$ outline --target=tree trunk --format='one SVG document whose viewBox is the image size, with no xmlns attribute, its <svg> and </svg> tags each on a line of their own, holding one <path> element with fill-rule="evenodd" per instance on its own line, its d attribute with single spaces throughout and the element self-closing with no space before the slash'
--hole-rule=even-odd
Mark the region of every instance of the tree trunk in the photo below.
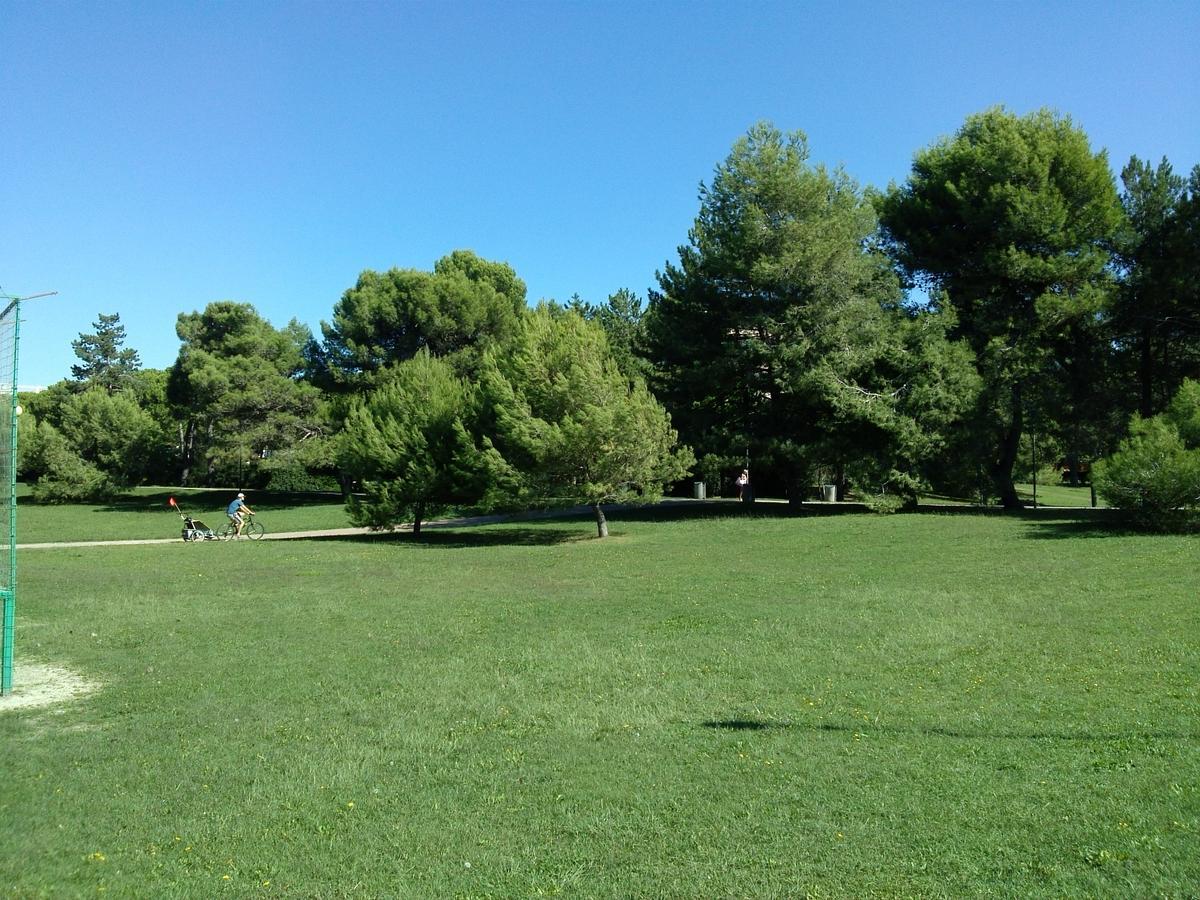
<svg viewBox="0 0 1200 900">
<path fill-rule="evenodd" d="M 789 510 L 793 512 L 799 511 L 803 503 L 807 487 L 809 472 L 794 464 L 789 464 L 788 470 L 785 474 L 785 484 Z"/>
<path fill-rule="evenodd" d="M 421 527 L 424 510 L 424 503 L 418 503 L 414 509 L 414 517 L 412 527 L 412 533 L 414 537 L 419 537 L 421 532 Z"/>
<path fill-rule="evenodd" d="M 836 465 L 835 474 L 835 480 L 836 492 L 835 497 L 837 501 L 842 502 L 846 500 L 846 494 L 847 482 L 844 463 L 840 462 Z"/>
<path fill-rule="evenodd" d="M 214 463 L 211 453 L 206 452 L 207 462 L 207 469 L 205 473 L 206 483 L 210 485 L 214 469 Z M 207 429 L 207 442 L 206 446 L 207 450 L 211 450 L 213 442 L 213 437 L 215 422 L 209 421 Z"/>
<path fill-rule="evenodd" d="M 1153 404 L 1154 363 L 1152 350 L 1150 329 L 1144 327 L 1140 344 L 1139 372 L 1138 373 L 1140 385 L 1140 413 L 1144 419 L 1154 415 Z"/>
<path fill-rule="evenodd" d="M 195 425 L 194 421 L 189 420 L 185 426 L 181 425 L 180 453 L 182 466 L 181 471 L 180 486 L 188 486 L 193 460 L 195 432 Z"/>
<path fill-rule="evenodd" d="M 1012 389 L 1012 398 L 1011 423 L 1001 436 L 1001 443 L 998 456 L 992 470 L 993 479 L 1003 507 L 1007 509 L 1021 509 L 1025 507 L 1017 495 L 1012 474 L 1017 459 L 1023 427 L 1020 385 L 1014 385 Z"/>
<path fill-rule="evenodd" d="M 601 505 L 598 502 L 594 507 L 598 531 L 598 537 L 603 538 L 607 537 L 609 533 L 608 528 L 607 521 Z"/>
</svg>

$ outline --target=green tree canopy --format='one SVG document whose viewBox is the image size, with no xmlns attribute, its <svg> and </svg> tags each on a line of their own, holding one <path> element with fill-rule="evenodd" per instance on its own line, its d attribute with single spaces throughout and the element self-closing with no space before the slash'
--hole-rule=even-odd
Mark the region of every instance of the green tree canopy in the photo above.
<svg viewBox="0 0 1200 900">
<path fill-rule="evenodd" d="M 970 117 L 956 134 L 918 153 L 906 184 L 891 188 L 879 204 L 883 234 L 890 250 L 906 272 L 930 288 L 941 290 L 958 312 L 957 333 L 970 342 L 986 390 L 978 421 L 991 432 L 989 469 L 1004 506 L 1020 506 L 1011 477 L 1023 427 L 1027 392 L 1031 384 L 1056 378 L 1046 365 L 1070 325 L 1098 315 L 1110 291 L 1110 244 L 1122 217 L 1115 186 L 1105 154 L 1091 151 L 1086 135 L 1069 120 L 1045 110 L 1021 117 L 998 107 Z"/>
<path fill-rule="evenodd" d="M 76 380 L 91 386 L 100 386 L 111 394 L 127 386 L 128 378 L 141 367 L 139 356 L 135 350 L 123 347 L 126 336 L 125 328 L 120 322 L 119 314 L 101 314 L 93 325 L 95 333 L 81 333 L 78 339 L 72 342 L 74 353 L 82 362 L 71 367 L 72 375 Z"/>
<path fill-rule="evenodd" d="M 1186 377 L 1200 377 L 1200 166 L 1194 167 L 1189 180 L 1175 173 L 1165 157 L 1156 168 L 1134 156 L 1121 172 L 1123 191 L 1121 197 L 1127 220 L 1117 243 L 1123 275 L 1112 313 L 1112 323 L 1119 344 L 1138 383 L 1138 408 L 1144 419 L 1162 410 Z"/>
<path fill-rule="evenodd" d="M 508 264 L 484 260 L 470 251 L 458 250 L 436 262 L 433 272 L 410 269 L 392 269 L 386 272 L 364 271 L 336 305 L 331 323 L 322 323 L 323 345 L 311 351 L 315 380 L 333 388 L 362 390 L 370 387 L 384 369 L 411 358 L 424 348 L 433 356 L 454 358 L 467 369 L 479 350 L 512 336 L 525 302 L 525 286 Z"/>
<path fill-rule="evenodd" d="M 925 362 L 952 361 L 955 355 L 932 348 L 930 335 L 944 331 L 941 318 L 919 316 L 901 308 L 901 288 L 886 258 L 870 244 L 877 225 L 873 208 L 846 173 L 809 164 L 807 143 L 801 132 L 786 135 L 764 122 L 736 142 L 729 157 L 717 167 L 711 185 L 700 187 L 701 208 L 677 265 L 667 264 L 645 318 L 649 352 L 656 367 L 654 385 L 684 434 L 702 452 L 740 466 L 743 453 L 752 459 L 757 478 L 774 476 L 798 503 L 816 467 L 853 468 L 877 490 L 916 461 L 901 459 L 921 445 L 908 401 L 919 393 L 912 377 L 941 376 L 912 369 L 905 342 L 923 348 Z"/>
<path fill-rule="evenodd" d="M 94 463 L 84 460 L 57 428 L 47 422 L 38 422 L 31 416 L 23 416 L 21 424 L 20 449 L 18 464 L 19 477 L 32 484 L 32 496 L 39 502 L 62 503 L 104 500 L 116 490 L 119 486 Z"/>
<path fill-rule="evenodd" d="M 512 469 L 519 473 L 522 498 L 540 504 L 582 502 L 594 507 L 599 537 L 607 536 L 607 524 L 601 504 L 616 501 L 646 501 L 660 498 L 664 485 L 684 477 L 694 460 L 689 449 L 677 447 L 677 436 L 666 413 L 639 379 L 630 380 L 617 366 L 602 328 L 574 310 L 543 304 L 523 318 L 515 343 L 506 353 L 490 353 L 485 359 L 482 376 L 485 405 L 483 428 Z"/>
<path fill-rule="evenodd" d="M 110 395 L 100 385 L 75 396 L 64 405 L 60 430 L 74 452 L 105 474 L 112 483 L 123 486 L 140 482 L 149 473 L 152 462 L 162 458 L 163 431 L 151 416 L 127 393 Z"/>
<path fill-rule="evenodd" d="M 71 393 L 54 410 L 57 426 L 26 409 L 20 420 L 18 476 L 33 485 L 33 498 L 46 502 L 64 502 L 102 499 L 119 489 L 138 483 L 156 473 L 155 467 L 167 453 L 165 433 L 149 414 L 141 408 L 129 391 L 110 395 L 100 383 L 80 393 Z"/>
<path fill-rule="evenodd" d="M 294 320 L 282 329 L 275 329 L 248 304 L 223 301 L 210 304 L 203 312 L 180 314 L 176 328 L 183 345 L 168 380 L 168 396 L 184 422 L 182 483 L 187 483 L 197 462 L 203 462 L 205 478 L 244 482 L 281 457 L 293 452 L 303 441 L 324 439 L 325 433 L 318 411 L 319 391 L 298 379 L 304 365 L 303 348 L 311 338 L 307 329 Z"/>
<path fill-rule="evenodd" d="M 596 305 L 581 304 L 583 316 L 598 322 L 604 330 L 614 359 L 621 370 L 627 377 L 647 380 L 651 374 L 651 366 L 645 355 L 645 310 L 642 300 L 631 290 L 623 288 L 610 295 L 604 303 Z"/>
<path fill-rule="evenodd" d="M 455 374 L 448 361 L 434 358 L 424 348 L 413 357 L 391 367 L 382 383 L 362 397 L 352 400 L 339 441 L 339 462 L 352 479 L 360 480 L 364 498 L 350 500 L 351 516 L 357 524 L 390 529 L 400 522 L 412 520 L 414 534 L 419 535 L 423 521 L 449 507 L 477 504 L 494 492 L 507 467 L 488 443 L 478 448 L 471 433 L 477 402 L 475 390 Z"/>
</svg>

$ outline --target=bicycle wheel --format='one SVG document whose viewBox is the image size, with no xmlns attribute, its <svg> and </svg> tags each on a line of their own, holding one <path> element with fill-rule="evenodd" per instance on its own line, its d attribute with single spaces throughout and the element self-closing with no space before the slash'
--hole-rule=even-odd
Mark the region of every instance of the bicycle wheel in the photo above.
<svg viewBox="0 0 1200 900">
<path fill-rule="evenodd" d="M 234 537 L 236 533 L 235 526 L 231 523 L 226 523 L 219 531 L 217 535 L 220 540 L 227 541 Z"/>
<path fill-rule="evenodd" d="M 249 521 L 243 529 L 243 535 L 248 537 L 252 540 L 258 540 L 262 538 L 265 533 L 265 527 L 255 521 Z"/>
</svg>

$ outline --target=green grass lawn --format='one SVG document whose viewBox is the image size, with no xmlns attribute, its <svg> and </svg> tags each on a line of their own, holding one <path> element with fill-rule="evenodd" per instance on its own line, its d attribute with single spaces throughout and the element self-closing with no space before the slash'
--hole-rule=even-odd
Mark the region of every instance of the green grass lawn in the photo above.
<svg viewBox="0 0 1200 900">
<path fill-rule="evenodd" d="M 226 545 L 219 558 L 182 544 L 28 551 L 21 554 L 17 659 L 63 665 L 104 686 L 91 696 L 57 708 L 0 712 L 5 777 L 0 799 L 0 883 L 11 896 L 417 896 L 777 897 L 1192 896 L 1200 892 L 1200 590 L 1196 538 L 1127 536 L 1087 523 L 991 515 L 685 517 L 656 521 L 647 514 L 612 521 L 614 537 L 600 542 L 587 519 L 428 533 L 421 542 L 392 537 Z"/>
<path fill-rule="evenodd" d="M 1075 487 L 1059 482 L 1038 482 L 1037 489 L 1037 501 L 1039 505 L 1065 507 L 1091 507 L 1091 488 L 1085 485 Z M 1018 494 L 1025 503 L 1033 503 L 1033 486 L 1030 482 L 1016 484 Z M 1104 507 L 1108 505 L 1101 498 L 1097 497 L 1097 506 Z"/>
<path fill-rule="evenodd" d="M 236 494 L 236 490 L 149 487 L 139 488 L 108 503 L 88 505 L 35 505 L 24 490 L 20 498 L 17 517 L 19 543 L 124 539 L 179 538 L 182 524 L 180 517 L 168 504 L 168 499 L 174 497 L 182 510 L 216 531 L 227 521 L 224 510 Z M 349 527 L 350 523 L 340 496 L 327 494 L 277 494 L 248 492 L 246 499 L 268 531 L 279 532 Z"/>
</svg>

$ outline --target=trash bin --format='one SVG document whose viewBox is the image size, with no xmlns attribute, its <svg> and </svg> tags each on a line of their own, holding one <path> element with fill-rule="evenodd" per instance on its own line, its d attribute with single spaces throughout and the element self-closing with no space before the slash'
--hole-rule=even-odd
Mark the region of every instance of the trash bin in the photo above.
<svg viewBox="0 0 1200 900">
<path fill-rule="evenodd" d="M 698 500 L 702 500 L 706 499 L 706 483 L 702 481 L 694 482 L 694 498 Z"/>
<path fill-rule="evenodd" d="M 832 502 L 836 501 L 836 486 L 831 484 L 825 484 L 820 486 L 822 500 L 825 502 Z"/>
</svg>

